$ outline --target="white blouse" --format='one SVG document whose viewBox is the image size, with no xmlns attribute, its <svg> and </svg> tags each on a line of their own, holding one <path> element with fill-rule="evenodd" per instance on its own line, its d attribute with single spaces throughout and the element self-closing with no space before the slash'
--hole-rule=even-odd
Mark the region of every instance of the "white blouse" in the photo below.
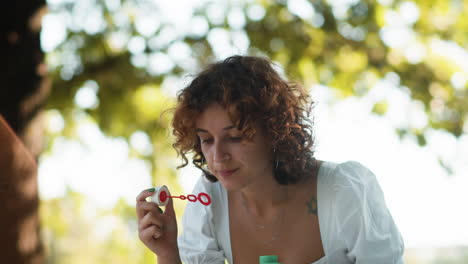
<svg viewBox="0 0 468 264">
<path fill-rule="evenodd" d="M 325 256 L 311 264 L 346 264 L 350 263 L 365 264 L 403 264 L 404 242 L 385 203 L 384 196 L 375 176 L 371 171 L 357 162 L 351 161 L 339 164 L 329 162 L 323 162 L 319 170 L 317 182 L 317 201 L 320 232 Z M 219 182 L 212 183 L 201 177 L 194 189 L 193 193 L 206 192 L 212 197 L 212 203 L 209 207 L 198 203 L 188 203 L 182 221 L 182 233 L 178 240 L 180 253 L 183 263 L 190 264 L 207 263 L 214 264 L 228 263 L 233 264 L 229 227 L 229 216 L 227 192 Z"/>
</svg>

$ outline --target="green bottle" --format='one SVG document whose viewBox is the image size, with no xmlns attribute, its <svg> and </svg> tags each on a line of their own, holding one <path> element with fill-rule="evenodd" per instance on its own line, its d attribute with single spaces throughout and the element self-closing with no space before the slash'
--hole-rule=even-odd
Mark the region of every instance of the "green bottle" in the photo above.
<svg viewBox="0 0 468 264">
<path fill-rule="evenodd" d="M 259 259 L 259 264 L 281 264 L 278 261 L 278 256 L 276 255 L 268 255 L 264 256 L 260 256 Z"/>
</svg>

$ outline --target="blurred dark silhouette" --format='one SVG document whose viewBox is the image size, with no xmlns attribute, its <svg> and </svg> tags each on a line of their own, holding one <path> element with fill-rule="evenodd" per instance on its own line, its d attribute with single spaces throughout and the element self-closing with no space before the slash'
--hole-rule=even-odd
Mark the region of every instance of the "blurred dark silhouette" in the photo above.
<svg viewBox="0 0 468 264">
<path fill-rule="evenodd" d="M 44 259 L 43 247 L 39 232 L 39 218 L 38 213 L 39 203 L 37 183 L 37 160 L 43 146 L 41 112 L 49 93 L 50 85 L 45 77 L 46 69 L 40 44 L 40 33 L 42 16 L 45 12 L 45 1 L 41 0 L 34 1 L 9 1 L 5 2 L 1 12 L 3 20 L 1 30 L 1 49 L 2 67 L 0 74 L 3 85 L 0 89 L 0 200 L 2 201 L 0 221 L 0 263 L 43 263 Z"/>
</svg>

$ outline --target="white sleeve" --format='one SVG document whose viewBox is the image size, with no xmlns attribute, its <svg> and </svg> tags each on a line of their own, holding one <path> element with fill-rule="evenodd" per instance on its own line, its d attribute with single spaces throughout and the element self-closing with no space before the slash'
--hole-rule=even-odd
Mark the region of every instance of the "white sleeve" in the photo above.
<svg viewBox="0 0 468 264">
<path fill-rule="evenodd" d="M 346 162 L 337 166 L 336 171 L 337 174 L 342 174 L 336 182 L 337 192 L 336 198 L 338 222 L 338 234 L 341 240 L 345 243 L 347 250 L 347 256 L 351 262 L 358 264 L 402 264 L 403 260 L 404 242 L 385 203 L 384 196 L 375 176 L 371 171 L 357 162 Z"/>
<path fill-rule="evenodd" d="M 224 264 L 225 258 L 224 253 L 220 248 L 215 235 L 215 231 L 213 223 L 213 213 L 210 206 L 205 206 L 197 202 L 188 202 L 182 220 L 182 233 L 178 240 L 179 250 L 181 257 L 183 263 L 190 264 L 200 264 L 204 263 L 208 264 Z M 197 183 L 192 193 L 196 195 L 201 192 L 207 192 L 212 198 L 215 198 L 210 191 L 209 184 L 205 179 L 201 178 Z"/>
</svg>

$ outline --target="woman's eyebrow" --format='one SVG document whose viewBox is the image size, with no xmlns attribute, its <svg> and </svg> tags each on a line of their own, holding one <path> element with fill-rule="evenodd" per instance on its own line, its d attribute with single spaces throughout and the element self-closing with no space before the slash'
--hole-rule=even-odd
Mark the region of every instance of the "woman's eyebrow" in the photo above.
<svg viewBox="0 0 468 264">
<path fill-rule="evenodd" d="M 208 133 L 208 131 L 204 129 L 200 128 L 196 128 L 196 133 L 202 132 L 203 133 Z M 229 125 L 231 126 L 224 127 L 223 130 L 227 130 L 237 127 L 234 125 Z"/>
</svg>

